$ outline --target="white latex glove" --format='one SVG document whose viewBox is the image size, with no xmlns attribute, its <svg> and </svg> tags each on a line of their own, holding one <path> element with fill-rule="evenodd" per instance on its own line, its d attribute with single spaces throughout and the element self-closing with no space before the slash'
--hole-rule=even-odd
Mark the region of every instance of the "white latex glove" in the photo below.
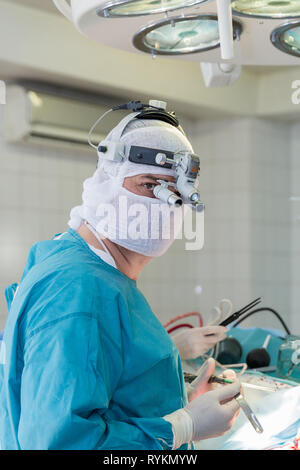
<svg viewBox="0 0 300 470">
<path fill-rule="evenodd" d="M 214 373 L 215 369 L 215 361 L 213 358 L 209 358 L 207 361 L 206 360 L 196 373 L 197 377 L 194 381 L 187 385 L 187 393 L 189 401 L 190 401 L 203 394 L 207 392 L 212 390 L 221 384 L 211 383 L 208 382 L 210 378 Z M 221 377 L 231 379 L 229 380 L 236 381 L 236 374 L 233 370 L 227 369 L 222 372 Z"/>
<path fill-rule="evenodd" d="M 184 408 L 178 410 L 164 417 L 164 419 L 170 422 L 172 426 L 174 438 L 173 449 L 177 449 L 183 444 L 195 441 L 221 436 L 231 429 L 232 425 L 238 414 L 239 408 L 238 402 L 234 399 L 240 392 L 241 387 L 239 382 L 237 381 L 229 385 L 223 385 L 195 398 Z"/>
<path fill-rule="evenodd" d="M 202 355 L 213 347 L 214 347 L 216 343 L 222 340 L 226 337 L 227 328 L 222 326 L 207 326 L 203 327 L 191 328 L 187 330 L 184 330 L 172 336 L 172 339 L 175 343 L 179 351 L 182 360 L 190 359 L 194 359 Z M 207 335 L 213 335 L 211 336 L 205 336 Z"/>
<path fill-rule="evenodd" d="M 241 392 L 241 386 L 239 381 L 237 381 L 232 384 L 219 387 L 198 397 L 190 402 L 185 409 L 186 411 L 191 417 L 193 421 L 193 433 L 192 440 L 198 441 L 198 440 L 216 437 L 222 435 L 230 429 L 240 407 L 238 403 L 234 398 Z"/>
</svg>

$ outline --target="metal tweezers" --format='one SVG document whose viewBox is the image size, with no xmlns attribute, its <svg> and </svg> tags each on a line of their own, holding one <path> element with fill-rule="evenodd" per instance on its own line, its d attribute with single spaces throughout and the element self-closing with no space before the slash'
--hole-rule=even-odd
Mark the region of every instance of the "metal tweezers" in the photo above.
<svg viewBox="0 0 300 470">
<path fill-rule="evenodd" d="M 235 397 L 235 398 L 239 404 L 249 421 L 257 433 L 262 433 L 263 429 L 260 423 L 250 407 L 244 398 L 240 393 L 239 395 Z"/>
<path fill-rule="evenodd" d="M 220 323 L 220 326 L 226 326 L 236 320 L 242 315 L 250 310 L 260 303 L 263 299 L 264 298 L 260 297 L 251 302 L 241 309 L 231 315 L 224 320 Z"/>
</svg>

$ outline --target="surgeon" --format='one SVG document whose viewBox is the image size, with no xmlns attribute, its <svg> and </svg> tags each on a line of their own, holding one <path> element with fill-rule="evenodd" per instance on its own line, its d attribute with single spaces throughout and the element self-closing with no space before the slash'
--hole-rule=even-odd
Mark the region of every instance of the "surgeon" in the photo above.
<svg viewBox="0 0 300 470">
<path fill-rule="evenodd" d="M 162 179 L 177 195 L 174 169 L 120 159 L 113 160 L 106 158 L 107 147 L 101 146 L 97 170 L 83 185 L 82 205 L 72 208 L 68 230 L 48 241 L 38 242 L 31 248 L 20 284 L 7 287 L 6 294 L 9 312 L 3 340 L 0 391 L 0 440 L 2 449 L 127 450 L 159 450 L 188 449 L 194 441 L 220 436 L 230 429 L 240 409 L 235 397 L 240 393 L 240 384 L 231 372 L 233 383 L 229 385 L 214 385 L 208 382 L 216 367 L 213 358 L 204 363 L 195 382 L 187 390 L 183 379 L 180 352 L 186 357 L 202 352 L 224 336 L 225 330 L 220 327 L 210 327 L 210 344 L 206 343 L 204 333 L 197 329 L 198 346 L 190 348 L 181 337 L 177 347 L 153 312 L 136 283 L 142 270 L 151 259 L 164 254 L 171 245 L 183 221 L 184 208 L 178 208 L 179 213 L 162 207 L 162 201 L 155 196 L 154 190 Z M 193 152 L 192 147 L 179 125 L 168 120 L 163 112 L 147 115 L 147 111 L 126 116 L 107 136 L 106 142 L 121 143 L 131 148 L 138 146 L 172 152 Z M 138 223 L 130 226 L 129 221 L 137 206 L 139 210 Z M 173 230 L 167 238 L 163 233 L 168 216 Z"/>
</svg>

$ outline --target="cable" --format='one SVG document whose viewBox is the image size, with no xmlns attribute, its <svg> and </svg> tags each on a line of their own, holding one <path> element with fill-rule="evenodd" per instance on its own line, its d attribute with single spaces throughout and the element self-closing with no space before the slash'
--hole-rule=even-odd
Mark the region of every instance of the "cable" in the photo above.
<svg viewBox="0 0 300 470">
<path fill-rule="evenodd" d="M 240 372 L 236 373 L 237 377 L 239 377 L 244 374 L 247 368 L 248 367 L 246 363 L 230 364 L 226 364 L 226 365 L 219 363 L 216 359 L 216 365 L 223 369 L 228 369 L 239 368 L 243 369 Z"/>
<path fill-rule="evenodd" d="M 139 101 L 131 101 L 127 103 L 114 106 L 112 108 L 113 111 L 118 110 L 130 110 L 133 112 L 140 111 L 146 108 L 152 107 L 150 108 L 160 109 L 156 107 L 151 105 L 144 104 Z"/>
<path fill-rule="evenodd" d="M 178 325 L 177 325 L 173 327 L 168 330 L 167 331 L 168 335 L 169 334 L 176 330 L 180 328 L 186 327 L 191 328 L 195 328 L 190 324 L 180 324 Z"/>
<path fill-rule="evenodd" d="M 91 140 L 91 136 L 94 130 L 99 123 L 106 115 L 112 111 L 113 111 L 113 108 L 110 109 L 100 116 L 97 120 L 93 125 L 90 130 L 88 136 L 88 142 L 90 146 L 97 150 L 99 148 L 93 144 Z"/>
<path fill-rule="evenodd" d="M 267 307 L 263 307 L 254 310 L 248 313 L 243 317 L 236 322 L 233 326 L 234 327 L 235 327 L 247 318 L 253 314 L 258 312 L 265 311 L 269 311 L 273 313 L 278 319 L 281 323 L 287 334 L 288 335 L 292 334 L 282 318 L 277 311 L 276 311 L 272 308 Z"/>
<path fill-rule="evenodd" d="M 220 323 L 223 317 L 223 312 L 219 307 L 215 306 L 214 308 L 213 306 L 213 311 L 215 311 L 217 315 L 216 316 L 208 325 L 213 325 L 211 326 L 218 325 Z"/>
<path fill-rule="evenodd" d="M 120 110 L 129 110 L 132 112 L 142 111 L 143 109 L 148 108 L 150 108 L 148 107 L 159 110 L 161 109 L 155 106 L 143 104 L 139 101 L 131 101 L 131 102 L 124 104 L 114 106 L 99 117 L 95 123 L 94 123 L 89 132 L 88 137 L 88 141 L 89 145 L 95 149 L 99 148 L 93 144 L 91 140 L 91 135 L 96 127 L 103 118 L 109 113 L 113 111 Z"/>
<path fill-rule="evenodd" d="M 190 312 L 180 315 L 177 316 L 168 321 L 164 326 L 164 328 L 166 328 L 171 324 L 179 320 L 192 316 L 197 316 L 199 320 L 199 327 L 202 327 L 203 325 L 203 321 L 201 313 L 197 312 Z"/>
</svg>

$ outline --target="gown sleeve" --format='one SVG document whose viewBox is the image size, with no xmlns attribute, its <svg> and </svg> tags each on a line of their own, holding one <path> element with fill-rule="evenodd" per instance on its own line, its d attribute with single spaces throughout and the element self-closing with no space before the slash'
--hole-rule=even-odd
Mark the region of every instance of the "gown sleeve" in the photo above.
<svg viewBox="0 0 300 470">
<path fill-rule="evenodd" d="M 42 450 L 52 449 L 99 450 L 127 449 L 132 450 L 153 450 L 172 449 L 173 435 L 170 423 L 159 417 L 148 418 L 134 417 L 119 421 L 110 418 L 109 407 L 123 367 L 121 346 L 116 344 L 107 334 L 102 332 L 98 319 L 91 314 L 82 312 L 68 314 L 56 320 L 51 321 L 31 333 L 24 343 L 24 361 L 21 385 L 21 412 L 18 431 L 18 438 L 21 449 Z"/>
</svg>

